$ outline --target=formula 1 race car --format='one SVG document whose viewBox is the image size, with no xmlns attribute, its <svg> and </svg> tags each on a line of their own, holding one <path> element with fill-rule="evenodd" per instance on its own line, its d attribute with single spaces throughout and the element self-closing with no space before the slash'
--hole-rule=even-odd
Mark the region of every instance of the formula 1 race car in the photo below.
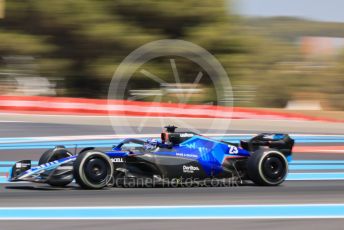
<svg viewBox="0 0 344 230">
<path fill-rule="evenodd" d="M 99 189 L 109 186 L 126 186 L 127 182 L 148 181 L 154 185 L 174 180 L 181 184 L 187 181 L 195 181 L 200 182 L 210 180 L 218 180 L 235 178 L 241 183 L 252 180 L 256 185 L 273 186 L 281 184 L 285 179 L 288 173 L 288 163 L 291 159 L 294 142 L 287 134 L 265 133 L 256 136 L 249 140 L 243 140 L 238 143 L 232 143 L 216 140 L 191 132 L 175 132 L 176 126 L 167 126 L 161 134 L 161 140 L 150 139 L 146 140 L 127 138 L 117 145 L 113 147 L 111 151 L 103 152 L 91 147 L 83 149 L 77 154 L 73 154 L 63 146 L 58 146 L 45 152 L 39 160 L 38 166 L 32 167 L 30 160 L 23 160 L 18 162 L 13 166 L 8 178 L 9 182 L 20 181 L 27 181 L 48 184 L 52 186 L 66 186 L 74 180 L 80 187 L 88 189 Z"/>
</svg>

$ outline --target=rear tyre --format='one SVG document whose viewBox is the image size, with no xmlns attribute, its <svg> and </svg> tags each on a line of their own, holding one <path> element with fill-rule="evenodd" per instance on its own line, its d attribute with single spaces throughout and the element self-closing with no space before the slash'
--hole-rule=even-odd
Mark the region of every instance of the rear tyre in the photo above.
<svg viewBox="0 0 344 230">
<path fill-rule="evenodd" d="M 247 166 L 247 172 L 249 177 L 255 184 L 263 186 L 276 186 L 282 183 L 285 179 L 288 173 L 288 163 L 286 157 L 280 152 L 276 150 L 272 149 L 259 149 L 248 159 Z"/>
<path fill-rule="evenodd" d="M 105 154 L 99 151 L 95 150 L 91 150 L 80 153 L 74 163 L 74 177 L 79 186 L 86 189 L 101 189 L 108 185 L 111 181 L 113 177 L 114 171 L 113 163 L 109 157 Z"/>
<path fill-rule="evenodd" d="M 38 164 L 40 165 L 64 158 L 71 157 L 73 154 L 68 151 L 63 147 L 65 146 L 58 146 L 53 149 L 50 149 L 43 153 L 39 160 Z M 72 182 L 73 178 L 72 177 L 62 178 L 61 179 L 61 175 L 57 176 L 52 175 L 46 183 L 52 186 L 61 187 L 63 187 L 67 185 Z"/>
</svg>

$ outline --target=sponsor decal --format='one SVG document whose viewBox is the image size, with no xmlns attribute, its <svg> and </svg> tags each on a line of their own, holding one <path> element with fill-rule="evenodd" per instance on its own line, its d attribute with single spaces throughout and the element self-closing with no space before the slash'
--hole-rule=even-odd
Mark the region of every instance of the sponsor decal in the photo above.
<svg viewBox="0 0 344 230">
<path fill-rule="evenodd" d="M 193 137 L 194 135 L 195 134 L 187 133 L 182 133 L 181 132 L 180 137 Z"/>
<path fill-rule="evenodd" d="M 235 146 L 228 145 L 229 149 L 229 154 L 238 154 L 239 152 L 238 148 Z"/>
<path fill-rule="evenodd" d="M 267 134 L 262 137 L 265 139 L 274 139 L 275 135 L 276 134 Z"/>
<path fill-rule="evenodd" d="M 16 168 L 24 168 L 32 165 L 29 163 L 25 163 L 17 162 L 16 164 Z"/>
<path fill-rule="evenodd" d="M 196 149 L 196 143 L 195 142 L 191 142 L 193 143 L 182 144 L 182 146 L 186 146 L 188 148 L 192 149 Z"/>
<path fill-rule="evenodd" d="M 124 161 L 124 159 L 122 158 L 113 158 L 110 160 L 114 163 L 123 163 Z"/>
<path fill-rule="evenodd" d="M 176 153 L 176 156 L 185 157 L 193 158 L 197 158 L 198 156 L 196 154 L 182 153 Z"/>
<path fill-rule="evenodd" d="M 60 162 L 58 160 L 54 160 L 56 161 L 49 162 L 35 167 L 34 169 L 39 169 L 44 168 L 55 165 L 56 164 Z"/>
<path fill-rule="evenodd" d="M 190 166 L 183 165 L 183 172 L 186 173 L 194 173 L 195 171 L 199 171 L 199 167 L 190 165 Z"/>
</svg>

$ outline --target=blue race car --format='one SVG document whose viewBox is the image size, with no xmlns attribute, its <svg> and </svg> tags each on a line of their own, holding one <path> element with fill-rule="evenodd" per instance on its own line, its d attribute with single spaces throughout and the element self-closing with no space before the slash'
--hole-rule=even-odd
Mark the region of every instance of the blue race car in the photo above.
<svg viewBox="0 0 344 230">
<path fill-rule="evenodd" d="M 109 186 L 155 185 L 159 185 L 172 182 L 180 184 L 187 183 L 199 183 L 236 179 L 234 180 L 241 183 L 252 180 L 256 185 L 269 186 L 275 186 L 281 184 L 285 179 L 288 173 L 288 163 L 291 159 L 294 142 L 288 134 L 266 133 L 260 134 L 249 140 L 243 140 L 239 143 L 232 143 L 216 140 L 191 132 L 175 132 L 176 126 L 167 126 L 161 134 L 161 140 L 150 139 L 146 140 L 127 138 L 109 151 L 103 152 L 92 147 L 83 149 L 77 154 L 73 154 L 63 146 L 57 146 L 53 149 L 48 150 L 40 157 L 38 166 L 32 168 L 30 160 L 23 160 L 15 163 L 9 175 L 9 181 L 27 181 L 48 184 L 52 186 L 65 186 L 75 180 L 78 185 L 87 189 L 99 189 Z"/>
</svg>

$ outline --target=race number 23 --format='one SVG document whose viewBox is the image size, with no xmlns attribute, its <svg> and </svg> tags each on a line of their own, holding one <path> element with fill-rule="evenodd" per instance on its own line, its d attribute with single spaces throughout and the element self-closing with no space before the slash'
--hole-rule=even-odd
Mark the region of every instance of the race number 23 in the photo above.
<svg viewBox="0 0 344 230">
<path fill-rule="evenodd" d="M 237 147 L 235 146 L 228 146 L 229 148 L 229 154 L 238 154 L 238 152 L 239 152 Z"/>
</svg>

